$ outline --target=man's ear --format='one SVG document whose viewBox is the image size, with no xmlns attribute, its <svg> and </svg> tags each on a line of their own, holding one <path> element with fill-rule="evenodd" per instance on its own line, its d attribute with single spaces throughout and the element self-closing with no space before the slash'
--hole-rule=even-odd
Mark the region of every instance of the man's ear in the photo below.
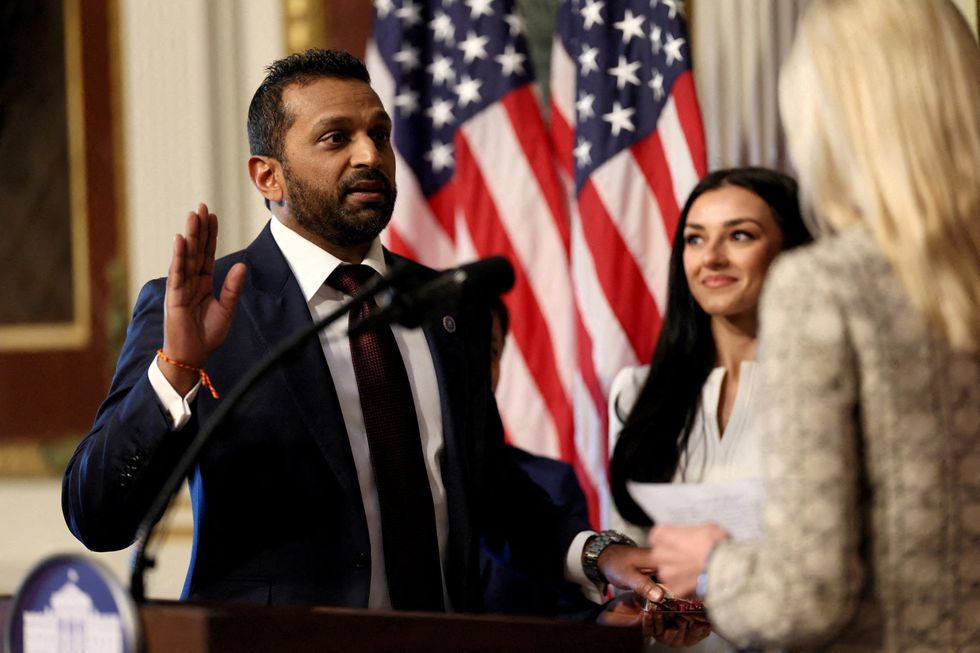
<svg viewBox="0 0 980 653">
<path fill-rule="evenodd" d="M 249 158 L 248 162 L 249 172 L 252 182 L 266 200 L 273 203 L 279 203 L 284 200 L 285 194 L 281 164 L 276 159 L 266 156 L 254 155 Z"/>
</svg>

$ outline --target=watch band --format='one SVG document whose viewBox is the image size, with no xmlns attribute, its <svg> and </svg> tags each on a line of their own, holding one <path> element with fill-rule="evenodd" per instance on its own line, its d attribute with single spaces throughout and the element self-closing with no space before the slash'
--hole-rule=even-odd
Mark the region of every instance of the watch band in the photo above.
<svg viewBox="0 0 980 653">
<path fill-rule="evenodd" d="M 583 570 L 587 578 L 598 586 L 603 591 L 608 583 L 598 566 L 598 558 L 607 547 L 613 544 L 621 544 L 629 546 L 638 546 L 631 538 L 617 531 L 611 530 L 604 530 L 592 536 L 587 540 L 582 553 L 582 562 Z"/>
</svg>

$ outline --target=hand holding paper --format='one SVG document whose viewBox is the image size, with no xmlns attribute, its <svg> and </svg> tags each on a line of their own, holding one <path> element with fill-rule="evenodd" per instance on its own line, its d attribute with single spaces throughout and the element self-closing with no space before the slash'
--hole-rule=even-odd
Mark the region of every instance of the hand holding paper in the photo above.
<svg viewBox="0 0 980 653">
<path fill-rule="evenodd" d="M 633 498 L 655 523 L 695 524 L 713 522 L 725 529 L 734 539 L 750 539 L 759 537 L 763 534 L 762 513 L 765 497 L 763 482 L 757 478 L 731 481 L 699 483 L 628 483 L 627 488 Z"/>
<path fill-rule="evenodd" d="M 763 532 L 761 515 L 765 495 L 763 483 L 758 479 L 690 484 L 651 484 L 629 483 L 627 487 L 632 497 L 647 513 L 656 524 L 650 533 L 649 542 L 653 548 L 652 558 L 657 566 L 657 578 L 679 596 L 687 596 L 694 593 L 697 577 L 704 568 L 711 550 L 720 540 L 728 538 L 747 539 L 761 536 Z"/>
</svg>

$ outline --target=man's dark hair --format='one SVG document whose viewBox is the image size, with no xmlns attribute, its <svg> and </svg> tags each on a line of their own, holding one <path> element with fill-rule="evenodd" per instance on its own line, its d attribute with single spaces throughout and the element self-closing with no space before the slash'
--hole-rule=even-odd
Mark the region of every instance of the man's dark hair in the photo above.
<svg viewBox="0 0 980 653">
<path fill-rule="evenodd" d="M 247 125 L 250 150 L 251 155 L 269 156 L 283 161 L 285 134 L 295 117 L 286 110 L 282 102 L 282 91 L 289 83 L 304 86 L 324 77 L 359 80 L 370 84 L 370 76 L 362 61 L 344 50 L 332 49 L 310 49 L 300 53 L 295 53 L 274 62 L 266 68 L 267 75 L 254 94 L 249 107 Z"/>
</svg>

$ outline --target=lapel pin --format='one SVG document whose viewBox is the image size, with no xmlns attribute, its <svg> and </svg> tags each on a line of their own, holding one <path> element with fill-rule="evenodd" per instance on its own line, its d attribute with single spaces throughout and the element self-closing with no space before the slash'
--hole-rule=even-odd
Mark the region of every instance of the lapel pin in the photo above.
<svg viewBox="0 0 980 653">
<path fill-rule="evenodd" d="M 445 330 L 449 333 L 454 333 L 456 330 L 456 324 L 454 318 L 448 315 L 443 317 L 442 324 Z"/>
</svg>

